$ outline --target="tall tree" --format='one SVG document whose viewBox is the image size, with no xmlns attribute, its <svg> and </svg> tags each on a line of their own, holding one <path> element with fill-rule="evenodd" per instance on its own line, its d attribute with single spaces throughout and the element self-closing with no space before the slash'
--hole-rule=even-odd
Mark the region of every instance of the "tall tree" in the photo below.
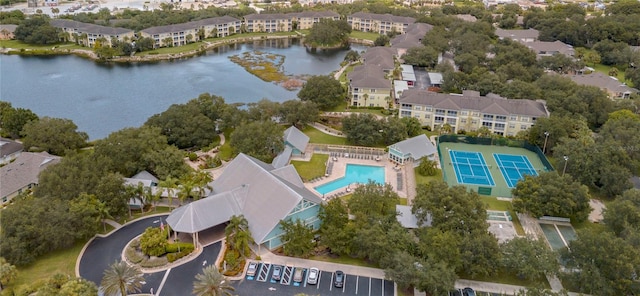
<svg viewBox="0 0 640 296">
<path fill-rule="evenodd" d="M 37 121 L 31 121 L 25 124 L 22 131 L 23 139 L 23 143 L 27 149 L 32 148 L 43 150 L 56 155 L 65 155 L 66 150 L 75 150 L 85 146 L 89 136 L 86 133 L 77 131 L 77 126 L 71 120 L 46 117 L 44 117 Z"/>
<path fill-rule="evenodd" d="M 226 241 L 229 245 L 231 249 L 236 251 L 242 256 L 247 256 L 250 252 L 250 244 L 254 242 L 249 227 L 247 219 L 242 215 L 239 216 L 233 215 L 230 219 L 225 229 L 225 233 Z"/>
<path fill-rule="evenodd" d="M 587 187 L 574 180 L 569 174 L 559 175 L 555 172 L 544 172 L 537 176 L 525 175 L 524 179 L 518 182 L 512 193 L 514 198 L 513 203 L 514 209 L 520 212 L 530 213 L 533 217 L 540 217 L 546 215 L 551 216 L 568 217 L 577 222 L 585 221 L 591 211 L 589 204 L 590 196 Z"/>
<path fill-rule="evenodd" d="M 143 273 L 136 267 L 130 265 L 124 261 L 116 261 L 108 267 L 104 272 L 100 288 L 104 295 L 109 296 L 126 295 L 130 292 L 140 292 L 144 281 Z"/>
<path fill-rule="evenodd" d="M 19 138 L 24 127 L 29 121 L 38 121 L 38 116 L 29 109 L 17 108 L 13 108 L 9 106 L 1 109 L 0 118 L 0 126 L 2 129 L 2 133 L 7 135 L 13 138 Z"/>
<path fill-rule="evenodd" d="M 319 116 L 319 108 L 314 102 L 310 101 L 289 100 L 282 103 L 279 110 L 279 115 L 282 121 L 288 124 L 295 126 L 299 129 L 303 129 L 306 124 L 312 123 L 318 120 Z"/>
<path fill-rule="evenodd" d="M 502 253 L 501 265 L 508 270 L 515 273 L 518 277 L 533 280 L 541 280 L 545 279 L 545 275 L 554 275 L 558 273 L 559 269 L 559 265 L 556 253 L 550 249 L 543 241 L 534 239 L 527 237 L 516 237 L 500 245 L 500 249 Z"/>
<path fill-rule="evenodd" d="M 231 135 L 230 143 L 234 150 L 238 153 L 242 152 L 266 162 L 270 162 L 272 158 L 276 156 L 284 148 L 282 128 L 277 124 L 271 121 L 256 121 L 244 124 L 238 127 Z"/>
<path fill-rule="evenodd" d="M 368 146 L 372 146 L 378 143 L 380 143 L 383 137 L 383 123 L 378 120 L 373 114 L 366 113 L 360 114 L 352 113 L 352 114 L 342 119 L 343 130 L 349 142 L 356 145 Z"/>
<path fill-rule="evenodd" d="M 321 205 L 320 211 L 318 215 L 321 221 L 321 223 L 319 231 L 321 243 L 329 248 L 332 253 L 344 255 L 352 253 L 351 240 L 354 234 L 355 230 L 354 226 L 349 221 L 348 210 L 342 199 L 332 199 L 326 203 Z"/>
<path fill-rule="evenodd" d="M 294 221 L 290 220 L 281 220 L 279 225 L 284 232 L 281 237 L 282 242 L 284 243 L 283 250 L 285 255 L 290 256 L 307 258 L 310 255 L 315 245 L 314 242 L 314 230 L 299 219 Z"/>
<path fill-rule="evenodd" d="M 197 275 L 193 284 L 193 289 L 192 293 L 198 296 L 230 296 L 234 294 L 230 293 L 236 289 L 232 286 L 231 287 L 230 281 L 225 278 L 218 270 L 214 265 L 209 265 L 203 269 L 203 272 Z"/>
<path fill-rule="evenodd" d="M 311 101 L 317 104 L 318 108 L 321 110 L 329 110 L 337 106 L 345 100 L 345 90 L 339 81 L 330 76 L 311 76 L 298 93 L 298 97 L 303 101 Z"/>
<path fill-rule="evenodd" d="M 640 189 L 629 189 L 623 193 L 623 194 L 607 205 L 603 215 L 604 221 L 603 219 L 604 225 L 618 236 L 623 237 L 627 237 L 635 233 L 640 233 Z"/>
</svg>

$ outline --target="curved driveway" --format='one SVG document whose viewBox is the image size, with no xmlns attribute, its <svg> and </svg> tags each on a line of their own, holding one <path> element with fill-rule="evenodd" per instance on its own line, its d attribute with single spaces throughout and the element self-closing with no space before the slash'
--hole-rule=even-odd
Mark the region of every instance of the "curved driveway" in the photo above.
<svg viewBox="0 0 640 296">
<path fill-rule="evenodd" d="M 90 242 L 82 255 L 79 265 L 79 272 L 80 276 L 95 283 L 99 286 L 104 272 L 110 264 L 120 260 L 122 252 L 127 244 L 134 238 L 142 233 L 148 227 L 158 227 L 159 219 L 164 219 L 168 216 L 166 215 L 145 218 L 126 225 L 115 231 L 107 237 L 97 237 Z M 179 296 L 191 294 L 192 286 L 196 274 L 200 273 L 203 267 L 203 262 L 207 259 L 207 265 L 214 264 L 220 250 L 221 245 L 219 242 L 205 247 L 202 253 L 192 261 L 186 263 L 168 270 L 143 275 L 146 282 L 142 289 L 143 293 L 150 292 L 152 288 L 156 295 Z"/>
</svg>

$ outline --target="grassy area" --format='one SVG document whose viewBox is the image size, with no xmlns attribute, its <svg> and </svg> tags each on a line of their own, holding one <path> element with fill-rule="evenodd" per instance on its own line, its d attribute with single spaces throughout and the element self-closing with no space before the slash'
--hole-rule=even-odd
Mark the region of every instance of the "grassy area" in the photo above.
<svg viewBox="0 0 640 296">
<path fill-rule="evenodd" d="M 374 41 L 381 35 L 377 33 L 367 32 L 355 31 L 355 30 L 351 32 L 350 36 L 351 38 L 364 39 L 372 41 Z"/>
<path fill-rule="evenodd" d="M 303 131 L 306 135 L 310 137 L 310 143 L 317 143 L 337 145 L 348 145 L 346 138 L 338 137 L 327 134 L 320 131 L 312 127 L 307 126 Z"/>
<path fill-rule="evenodd" d="M 204 42 L 196 42 L 190 43 L 182 46 L 170 47 L 165 47 L 159 48 L 149 51 L 139 52 L 134 55 L 138 56 L 156 55 L 163 54 L 178 54 L 187 52 L 200 49 L 204 44 Z"/>
<path fill-rule="evenodd" d="M 354 70 L 354 67 L 360 65 L 360 63 L 355 63 L 357 64 L 352 64 L 348 66 L 345 69 L 342 73 L 339 78 L 339 80 L 343 86 L 346 86 L 348 81 L 347 80 L 347 75 Z"/>
<path fill-rule="evenodd" d="M 80 46 L 70 42 L 68 43 L 49 44 L 45 45 L 34 45 L 25 43 L 21 41 L 15 40 L 0 40 L 0 47 L 4 48 L 25 49 L 51 49 L 55 48 L 66 49 L 91 49 L 89 48 Z"/>
<path fill-rule="evenodd" d="M 314 154 L 310 161 L 291 161 L 291 164 L 293 164 L 300 176 L 304 182 L 308 182 L 310 180 L 318 177 L 322 177 L 325 173 L 326 168 L 326 164 L 328 160 L 329 155 L 323 154 Z"/>
<path fill-rule="evenodd" d="M 379 268 L 379 267 L 366 261 L 362 259 L 349 257 L 350 256 L 338 256 L 321 255 L 317 256 L 313 256 L 308 259 L 314 260 L 328 262 L 343 264 L 347 264 L 351 265 L 369 267 L 375 268 Z"/>
<path fill-rule="evenodd" d="M 230 136 L 232 131 L 231 129 L 227 129 L 223 132 L 225 139 L 225 143 L 219 149 L 219 153 L 217 154 L 220 159 L 226 161 L 230 161 L 233 156 L 233 150 L 230 144 Z"/>
<path fill-rule="evenodd" d="M 23 285 L 33 286 L 37 281 L 43 281 L 56 274 L 61 273 L 75 277 L 75 263 L 82 249 L 86 242 L 78 242 L 70 248 L 55 251 L 41 257 L 35 262 L 25 266 L 18 267 L 18 278 L 5 288 L 17 288 Z"/>
<path fill-rule="evenodd" d="M 438 170 L 436 171 L 436 175 L 432 176 L 424 176 L 420 174 L 419 175 L 418 168 L 414 168 L 414 173 L 416 181 L 416 185 L 419 184 L 426 184 L 432 181 L 439 180 L 443 180 L 442 171 L 443 170 Z"/>
<path fill-rule="evenodd" d="M 515 273 L 504 270 L 499 270 L 497 274 L 490 276 L 484 277 L 480 276 L 474 278 L 464 274 L 459 274 L 460 279 L 465 279 L 496 283 L 515 285 L 523 286 L 528 287 L 534 287 L 551 288 L 546 280 L 536 281 L 531 281 L 519 278 Z"/>
<path fill-rule="evenodd" d="M 598 64 L 591 68 L 593 68 L 598 72 L 604 73 L 605 75 L 609 75 L 609 71 L 615 67 L 599 64 Z M 627 81 L 624 76 L 625 76 L 625 72 L 623 71 L 618 70 L 618 74 L 619 75 L 615 76 L 618 80 L 622 82 L 626 82 L 630 87 L 634 87 L 631 85 L 631 81 Z"/>
</svg>

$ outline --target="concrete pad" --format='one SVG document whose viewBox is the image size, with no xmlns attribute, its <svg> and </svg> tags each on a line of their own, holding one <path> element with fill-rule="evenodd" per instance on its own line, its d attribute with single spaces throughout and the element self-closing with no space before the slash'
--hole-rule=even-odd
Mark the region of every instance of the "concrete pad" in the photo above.
<svg viewBox="0 0 640 296">
<path fill-rule="evenodd" d="M 502 243 L 507 241 L 515 237 L 517 237 L 517 233 L 513 224 L 511 221 L 494 221 L 488 220 L 489 226 L 489 232 L 495 235 L 499 242 Z"/>
<path fill-rule="evenodd" d="M 590 222 L 597 223 L 601 222 L 603 219 L 603 214 L 602 216 L 603 211 L 606 207 L 602 202 L 596 199 L 591 199 L 589 202 L 590 207 L 591 205 L 592 210 L 590 213 L 588 218 Z"/>
</svg>

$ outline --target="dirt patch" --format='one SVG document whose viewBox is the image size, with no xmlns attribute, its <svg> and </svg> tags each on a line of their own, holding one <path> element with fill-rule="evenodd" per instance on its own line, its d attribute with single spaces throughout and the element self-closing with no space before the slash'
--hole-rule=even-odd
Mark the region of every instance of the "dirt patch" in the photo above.
<svg viewBox="0 0 640 296">
<path fill-rule="evenodd" d="M 606 207 L 600 200 L 594 199 L 590 199 L 589 203 L 592 209 L 591 213 L 589 214 L 589 218 L 588 218 L 590 222 L 597 223 L 601 222 L 603 219 L 603 210 L 607 208 Z"/>
</svg>

